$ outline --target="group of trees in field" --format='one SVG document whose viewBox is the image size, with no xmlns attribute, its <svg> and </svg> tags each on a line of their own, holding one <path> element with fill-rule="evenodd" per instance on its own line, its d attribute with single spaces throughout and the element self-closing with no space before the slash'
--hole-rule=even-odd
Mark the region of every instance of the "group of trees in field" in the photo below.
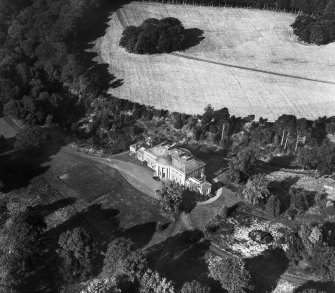
<svg viewBox="0 0 335 293">
<path fill-rule="evenodd" d="M 168 17 L 160 20 L 153 18 L 147 18 L 139 27 L 129 26 L 124 29 L 120 42 L 120 46 L 124 47 L 129 53 L 143 54 L 166 53 L 183 50 L 183 41 L 185 37 L 185 30 L 182 24 L 178 19 L 172 17 Z"/>
<path fill-rule="evenodd" d="M 295 22 L 291 25 L 295 33 L 299 38 L 301 40 L 308 43 L 314 43 L 320 45 L 327 44 L 335 41 L 335 0 L 330 0 L 328 1 L 320 1 L 318 7 L 323 7 L 323 4 L 326 4 L 323 9 L 318 9 L 310 14 L 300 14 L 296 17 Z"/>
<path fill-rule="evenodd" d="M 335 41 L 335 0 L 317 0 L 313 1 L 305 0 L 185 0 L 177 0 L 173 1 L 169 0 L 161 0 L 165 3 L 180 3 L 216 6 L 246 7 L 250 7 L 262 9 L 269 9 L 291 11 L 296 12 L 300 12 L 292 26 L 296 35 L 304 42 L 313 43 L 320 45 L 329 43 Z"/>
</svg>

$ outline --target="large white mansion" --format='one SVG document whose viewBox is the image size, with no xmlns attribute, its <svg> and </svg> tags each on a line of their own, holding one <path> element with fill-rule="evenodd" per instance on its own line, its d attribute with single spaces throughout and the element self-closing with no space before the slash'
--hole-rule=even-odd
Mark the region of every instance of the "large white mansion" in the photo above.
<svg viewBox="0 0 335 293">
<path fill-rule="evenodd" d="M 205 163 L 193 157 L 190 151 L 182 148 L 175 148 L 174 146 L 167 143 L 162 143 L 152 147 L 146 148 L 145 144 L 141 142 L 130 145 L 130 153 L 136 156 L 141 163 L 146 163 L 148 167 L 149 167 L 155 171 L 155 175 L 164 180 L 172 180 L 178 182 L 178 183 L 187 187 L 192 190 L 198 191 L 202 194 L 209 195 L 211 192 L 211 184 L 207 182 L 204 173 L 205 167 Z"/>
</svg>

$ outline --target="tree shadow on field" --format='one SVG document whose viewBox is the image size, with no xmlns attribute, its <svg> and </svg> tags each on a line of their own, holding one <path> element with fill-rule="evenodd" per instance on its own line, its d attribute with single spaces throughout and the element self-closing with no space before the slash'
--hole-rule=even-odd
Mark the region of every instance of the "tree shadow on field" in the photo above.
<svg viewBox="0 0 335 293">
<path fill-rule="evenodd" d="M 75 198 L 70 197 L 68 198 L 64 198 L 49 204 L 44 204 L 46 205 L 40 204 L 33 207 L 34 209 L 35 210 L 39 212 L 45 217 L 56 211 L 66 207 L 75 203 L 77 199 Z"/>
<path fill-rule="evenodd" d="M 0 191 L 6 193 L 14 189 L 18 189 L 29 185 L 31 179 L 37 176 L 42 174 L 47 171 L 49 167 L 43 167 L 39 164 L 30 164 L 23 160 L 20 154 L 13 152 L 15 153 L 2 154 L 0 157 L 0 177 L 4 184 L 4 188 Z"/>
<path fill-rule="evenodd" d="M 203 35 L 204 31 L 200 29 L 196 28 L 192 28 L 188 29 L 185 29 L 185 37 L 183 43 L 183 50 L 185 50 L 195 46 L 199 44 L 206 37 L 203 37 Z"/>
<path fill-rule="evenodd" d="M 247 265 L 249 269 L 252 280 L 252 282 L 255 286 L 256 292 L 260 293 L 271 292 L 273 288 L 275 288 L 278 281 L 279 281 L 280 277 L 286 270 L 288 266 L 289 262 L 288 258 L 286 257 L 285 252 L 281 249 L 277 248 L 275 249 L 266 251 L 261 255 L 251 258 L 247 259 Z"/>
<path fill-rule="evenodd" d="M 104 36 L 109 26 L 109 20 L 112 14 L 117 10 L 130 3 L 130 0 L 106 0 L 98 7 L 94 8 L 84 17 L 80 20 L 78 36 L 73 44 L 76 52 L 81 56 L 80 60 L 82 61 L 85 68 L 94 73 L 94 71 L 99 73 L 98 76 L 102 78 L 97 82 L 101 91 L 106 91 L 110 88 L 116 88 L 123 85 L 123 80 L 119 79 L 108 70 L 109 66 L 110 65 L 102 63 L 93 59 L 97 58 L 100 59 L 97 52 L 92 51 L 96 40 Z"/>
</svg>

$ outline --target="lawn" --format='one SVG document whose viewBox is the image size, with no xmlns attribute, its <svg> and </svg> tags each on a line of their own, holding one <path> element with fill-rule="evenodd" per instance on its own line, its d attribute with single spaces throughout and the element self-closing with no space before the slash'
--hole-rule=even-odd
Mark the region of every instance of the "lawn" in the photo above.
<svg viewBox="0 0 335 293">
<path fill-rule="evenodd" d="M 223 187 L 221 196 L 216 200 L 213 202 L 209 204 L 203 205 L 198 205 L 194 207 L 190 214 L 190 219 L 193 226 L 201 230 L 204 230 L 205 226 L 219 211 L 223 206 L 227 206 L 229 207 L 235 204 L 235 203 L 240 200 L 236 198 L 236 194 L 235 194 L 227 188 Z"/>
<path fill-rule="evenodd" d="M 290 26 L 296 15 L 289 13 L 252 9 L 205 7 L 133 2 L 111 15 L 106 35 L 96 41 L 94 50 L 98 53 L 98 62 L 110 64 L 110 72 L 122 80 L 124 84 L 110 90 L 115 96 L 165 109 L 193 114 L 202 113 L 205 106 L 211 103 L 215 108 L 228 107 L 230 112 L 235 115 L 244 115 L 253 114 L 271 119 L 275 119 L 283 113 L 295 115 L 299 117 L 314 118 L 325 115 L 332 116 L 335 112 L 334 94 L 335 90 L 335 78 L 333 73 L 335 67 L 334 44 L 322 46 L 308 45 L 298 42 Z M 118 45 L 124 25 L 138 25 L 145 19 L 151 17 L 161 18 L 168 16 L 174 16 L 181 20 L 188 30 L 198 29 L 203 31 L 203 36 L 196 41 L 194 46 L 181 53 L 154 55 L 139 55 L 127 53 Z"/>
<path fill-rule="evenodd" d="M 70 172 L 64 174 L 58 177 L 59 179 L 80 195 L 84 199 L 89 202 L 93 201 L 93 200 L 114 190 L 120 189 L 120 183 L 111 176 L 109 176 L 98 168 L 98 167 L 92 164 L 87 164 L 83 165 L 80 165 L 70 170 Z"/>
<path fill-rule="evenodd" d="M 17 127 L 15 127 L 15 124 L 8 118 L 1 117 L 0 120 L 0 135 L 3 135 L 6 139 L 15 137 L 17 132 Z"/>
<path fill-rule="evenodd" d="M 160 210 L 158 202 L 137 190 L 125 180 L 123 176 L 116 170 L 108 166 L 98 163 L 92 163 L 91 161 L 63 152 L 59 152 L 46 165 L 50 167 L 44 175 L 52 185 L 66 198 L 74 198 L 75 201 L 73 205 L 79 213 L 83 213 L 88 222 L 106 239 L 110 240 L 115 231 L 123 233 L 134 239 L 137 238 L 131 234 L 141 235 L 149 242 L 154 232 L 156 222 L 161 221 L 166 223 L 166 218 L 160 214 Z M 141 239 L 142 245 L 146 245 Z"/>
</svg>

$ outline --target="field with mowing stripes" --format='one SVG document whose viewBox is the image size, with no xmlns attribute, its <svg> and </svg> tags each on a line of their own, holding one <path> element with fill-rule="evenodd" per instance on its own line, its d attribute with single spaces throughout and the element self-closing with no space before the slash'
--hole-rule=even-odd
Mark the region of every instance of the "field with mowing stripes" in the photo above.
<svg viewBox="0 0 335 293">
<path fill-rule="evenodd" d="M 308 45 L 298 42 L 289 25 L 294 21 L 295 15 L 289 13 L 251 9 L 206 7 L 175 5 L 165 5 L 153 3 L 133 2 L 112 14 L 106 34 L 95 42 L 94 50 L 99 54 L 97 61 L 110 64 L 110 71 L 119 79 L 123 79 L 123 85 L 109 90 L 113 95 L 160 108 L 192 114 L 201 113 L 207 104 L 212 104 L 215 108 L 228 107 L 232 114 L 244 116 L 251 114 L 272 120 L 284 113 L 313 119 L 325 115 L 335 115 L 335 44 L 323 46 Z M 171 16 L 181 20 L 186 29 L 199 29 L 203 31 L 202 39 L 195 40 L 196 45 L 184 51 L 171 54 L 151 55 L 137 55 L 128 53 L 118 45 L 124 26 L 131 25 L 138 25 L 145 19 L 150 17 L 161 18 Z"/>
</svg>

